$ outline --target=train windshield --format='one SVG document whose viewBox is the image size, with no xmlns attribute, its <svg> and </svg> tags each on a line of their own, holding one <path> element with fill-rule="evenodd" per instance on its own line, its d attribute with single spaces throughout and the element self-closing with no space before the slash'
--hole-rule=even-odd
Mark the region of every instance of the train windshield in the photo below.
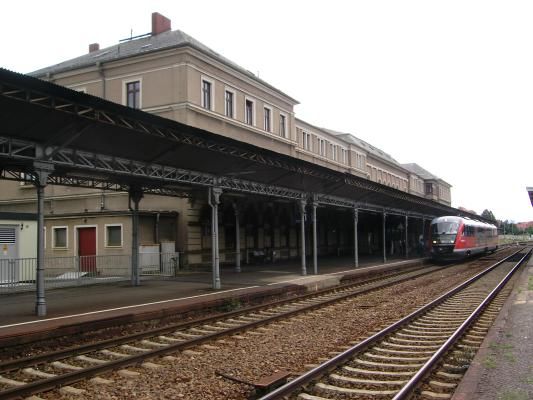
<svg viewBox="0 0 533 400">
<path fill-rule="evenodd" d="M 433 236 L 434 235 L 456 235 L 459 227 L 459 223 L 455 222 L 440 222 L 433 224 L 432 229 Z"/>
</svg>

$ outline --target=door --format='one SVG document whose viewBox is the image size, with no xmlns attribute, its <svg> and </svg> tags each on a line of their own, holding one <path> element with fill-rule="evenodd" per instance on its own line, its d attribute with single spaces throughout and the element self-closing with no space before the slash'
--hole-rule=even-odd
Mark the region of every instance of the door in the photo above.
<svg viewBox="0 0 533 400">
<path fill-rule="evenodd" d="M 19 281 L 19 274 L 17 244 L 16 238 L 17 226 L 0 225 L 0 283 L 13 283 Z"/>
<path fill-rule="evenodd" d="M 91 272 L 96 272 L 96 227 L 89 227 L 85 228 L 78 228 L 78 254 L 80 257 L 80 271 Z"/>
</svg>

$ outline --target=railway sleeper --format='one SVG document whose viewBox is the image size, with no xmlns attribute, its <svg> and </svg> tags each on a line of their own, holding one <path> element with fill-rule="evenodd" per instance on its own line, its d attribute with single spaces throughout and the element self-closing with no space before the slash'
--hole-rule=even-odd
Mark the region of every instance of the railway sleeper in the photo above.
<svg viewBox="0 0 533 400">
<path fill-rule="evenodd" d="M 342 366 L 343 371 L 353 375 L 360 375 L 365 376 L 369 375 L 374 376 L 389 377 L 393 378 L 394 377 L 410 377 L 414 374 L 409 371 L 395 371 L 391 372 L 389 371 L 369 370 L 371 369 L 356 368 L 349 366 Z"/>
<path fill-rule="evenodd" d="M 457 384 L 455 383 L 451 383 L 445 382 L 438 380 L 430 380 L 429 385 L 431 388 L 437 391 L 442 392 L 448 392 L 456 388 Z"/>
<path fill-rule="evenodd" d="M 425 336 L 441 336 L 442 333 L 453 332 L 458 328 L 454 327 L 444 327 L 431 329 L 423 328 L 418 328 L 417 330 L 417 327 L 410 326 L 405 328 L 404 328 L 400 331 L 416 334 L 421 334 Z"/>
<path fill-rule="evenodd" d="M 429 359 L 429 357 L 419 357 L 415 355 L 416 356 L 410 357 L 405 357 L 395 356 L 389 355 L 375 354 L 371 352 L 366 352 L 365 351 L 364 356 L 372 359 L 387 360 L 391 360 L 397 362 L 414 362 L 418 361 L 423 363 Z"/>
<path fill-rule="evenodd" d="M 55 361 L 50 364 L 53 366 L 53 367 L 64 370 L 75 371 L 83 370 L 83 367 L 66 363 L 59 361 Z"/>
<path fill-rule="evenodd" d="M 392 349 L 380 347 L 373 347 L 372 350 L 374 351 L 383 352 L 389 354 L 401 354 L 410 355 L 415 354 L 419 355 L 426 354 L 430 356 L 435 352 L 431 350 L 417 350 L 413 349 L 407 350 L 402 350 Z"/>
<path fill-rule="evenodd" d="M 122 353 L 110 350 L 104 349 L 99 351 L 101 352 L 99 353 L 116 358 L 124 358 L 129 356 L 129 354 Z"/>
<path fill-rule="evenodd" d="M 420 340 L 416 338 L 409 338 L 395 337 L 391 337 L 387 340 L 394 342 L 396 342 L 411 345 L 427 345 L 436 346 L 440 347 L 442 345 L 442 341 L 440 340 L 429 340 L 431 339 L 424 340 Z"/>
<path fill-rule="evenodd" d="M 410 363 L 400 364 L 388 363 L 378 362 L 357 358 L 352 361 L 356 364 L 363 365 L 369 367 L 377 368 L 379 370 L 397 370 L 395 369 L 404 370 L 408 369 L 414 371 L 415 371 L 422 367 L 423 363 Z"/>
<path fill-rule="evenodd" d="M 332 383 L 337 383 L 355 385 L 368 385 L 372 386 L 376 385 L 383 386 L 401 386 L 405 384 L 408 380 L 383 380 L 365 379 L 349 377 L 337 374 L 330 374 L 328 378 L 334 382 Z"/>
<path fill-rule="evenodd" d="M 76 359 L 87 363 L 99 365 L 104 364 L 108 362 L 107 360 L 98 359 L 84 355 L 79 355 L 81 356 L 77 356 Z"/>
<path fill-rule="evenodd" d="M 412 344 L 394 343 L 388 341 L 384 341 L 381 345 L 397 348 L 408 349 L 421 350 L 425 349 L 430 350 L 436 350 L 440 347 L 438 344 L 430 345 L 416 345 Z"/>
<path fill-rule="evenodd" d="M 444 340 L 448 339 L 449 335 L 440 335 L 436 334 L 434 335 L 417 333 L 417 334 L 404 333 L 400 331 L 396 333 L 396 335 L 402 338 L 410 338 L 415 339 L 421 341 L 435 341 L 440 340 L 438 339 Z"/>
<path fill-rule="evenodd" d="M 7 385 L 5 386 L 10 386 L 14 387 L 23 386 L 27 384 L 27 382 L 6 378 L 0 375 L 0 384 Z"/>
<path fill-rule="evenodd" d="M 322 383 L 317 383 L 313 389 L 319 394 L 334 393 L 339 394 L 354 395 L 363 395 L 380 396 L 387 397 L 396 394 L 399 390 L 372 390 L 366 389 L 344 388 L 340 387 L 326 384 Z"/>
<path fill-rule="evenodd" d="M 449 399 L 453 396 L 452 395 L 447 393 L 437 393 L 429 391 L 422 391 L 421 393 L 422 399 L 433 400 L 444 400 Z"/>
</svg>

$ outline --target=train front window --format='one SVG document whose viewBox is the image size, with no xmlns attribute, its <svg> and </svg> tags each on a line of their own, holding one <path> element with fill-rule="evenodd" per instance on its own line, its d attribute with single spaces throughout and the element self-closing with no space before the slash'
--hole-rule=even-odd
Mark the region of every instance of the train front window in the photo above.
<svg viewBox="0 0 533 400">
<path fill-rule="evenodd" d="M 456 235 L 459 227 L 459 224 L 456 222 L 441 222 L 433 224 L 432 231 L 433 235 Z"/>
</svg>

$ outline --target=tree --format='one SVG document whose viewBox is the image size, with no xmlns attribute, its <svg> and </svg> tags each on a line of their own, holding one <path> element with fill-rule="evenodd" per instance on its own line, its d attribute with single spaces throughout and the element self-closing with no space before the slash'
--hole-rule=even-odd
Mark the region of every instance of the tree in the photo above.
<svg viewBox="0 0 533 400">
<path fill-rule="evenodd" d="M 494 215 L 491 210 L 486 209 L 481 213 L 481 217 L 492 221 L 496 221 L 496 219 Z"/>
</svg>

